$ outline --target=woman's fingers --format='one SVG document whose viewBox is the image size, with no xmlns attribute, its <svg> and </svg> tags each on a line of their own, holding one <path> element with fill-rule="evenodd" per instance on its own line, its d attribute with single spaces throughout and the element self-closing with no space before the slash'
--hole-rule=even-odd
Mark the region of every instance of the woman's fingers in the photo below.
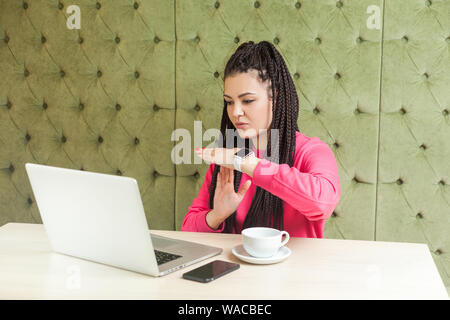
<svg viewBox="0 0 450 320">
<path fill-rule="evenodd" d="M 210 149 L 202 148 L 197 148 L 196 147 L 195 152 L 199 158 L 203 159 L 206 162 L 212 163 L 210 153 L 211 155 L 211 151 Z"/>
<path fill-rule="evenodd" d="M 218 148 L 197 148 L 196 147 L 195 152 L 199 158 L 203 159 L 205 162 L 210 163 L 214 163 L 222 165 L 223 164 L 228 166 L 232 165 L 232 160 L 230 163 L 230 159 L 234 153 L 234 149 Z"/>
<path fill-rule="evenodd" d="M 234 187 L 234 170 L 228 168 L 228 169 L 230 173 L 230 182 Z"/>
<path fill-rule="evenodd" d="M 221 184 L 222 188 L 224 188 L 228 182 L 227 169 L 226 167 L 222 166 L 221 167 L 221 171 L 220 169 L 221 177 Z"/>
<path fill-rule="evenodd" d="M 224 183 L 228 183 L 228 172 L 226 167 L 223 167 L 224 181 Z"/>
<path fill-rule="evenodd" d="M 248 189 L 250 188 L 251 184 L 251 180 L 247 180 L 239 189 L 237 193 L 239 196 L 243 198 Z"/>
<path fill-rule="evenodd" d="M 220 182 L 223 187 L 227 184 L 229 183 L 233 184 L 234 182 L 234 174 L 233 170 L 224 166 L 220 166 L 220 169 L 218 175 L 218 184 L 220 180 Z"/>
<path fill-rule="evenodd" d="M 227 175 L 227 183 L 231 183 L 231 176 L 230 171 L 232 171 L 228 168 L 225 168 Z"/>
<path fill-rule="evenodd" d="M 220 169 L 218 173 L 218 177 L 217 184 L 215 185 L 220 185 L 218 186 L 222 187 L 224 182 L 223 175 L 223 167 L 220 167 Z"/>
<path fill-rule="evenodd" d="M 221 172 L 220 169 L 217 175 L 216 187 L 219 186 L 219 188 L 222 182 L 221 179 Z"/>
</svg>

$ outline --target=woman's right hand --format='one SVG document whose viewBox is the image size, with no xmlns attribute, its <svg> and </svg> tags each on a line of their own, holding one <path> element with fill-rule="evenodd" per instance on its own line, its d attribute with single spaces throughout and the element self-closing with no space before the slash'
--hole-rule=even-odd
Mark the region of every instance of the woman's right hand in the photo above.
<svg viewBox="0 0 450 320">
<path fill-rule="evenodd" d="M 214 200 L 214 209 L 208 213 L 211 219 L 206 218 L 211 223 L 210 226 L 215 229 L 236 210 L 250 186 L 251 184 L 251 179 L 242 184 L 236 193 L 234 189 L 234 174 L 233 169 L 221 166 L 217 178 Z"/>
</svg>

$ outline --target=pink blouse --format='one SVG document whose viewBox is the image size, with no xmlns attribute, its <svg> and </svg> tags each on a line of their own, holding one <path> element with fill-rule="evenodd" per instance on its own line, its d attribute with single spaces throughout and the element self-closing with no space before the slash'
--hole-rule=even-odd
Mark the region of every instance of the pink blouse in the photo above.
<svg viewBox="0 0 450 320">
<path fill-rule="evenodd" d="M 322 238 L 325 221 L 332 213 L 339 201 L 341 192 L 339 182 L 338 169 L 334 154 L 327 144 L 316 137 L 308 137 L 296 131 L 296 146 L 293 166 L 291 167 L 287 164 L 278 164 L 262 159 L 255 168 L 253 178 L 242 172 L 240 185 L 251 179 L 252 183 L 238 207 L 236 213 L 236 222 L 238 230 L 242 231 L 242 226 L 252 200 L 257 185 L 283 200 L 284 204 L 284 228 L 292 237 L 299 237 Z M 209 188 L 215 164 L 211 163 L 207 172 L 202 186 L 198 195 L 193 201 L 186 214 L 181 229 L 183 231 L 210 232 L 222 232 L 225 224 L 221 224 L 217 230 L 210 228 L 206 222 L 206 214 L 212 210 L 209 206 Z M 258 158 L 263 158 L 264 151 L 253 149 Z"/>
</svg>

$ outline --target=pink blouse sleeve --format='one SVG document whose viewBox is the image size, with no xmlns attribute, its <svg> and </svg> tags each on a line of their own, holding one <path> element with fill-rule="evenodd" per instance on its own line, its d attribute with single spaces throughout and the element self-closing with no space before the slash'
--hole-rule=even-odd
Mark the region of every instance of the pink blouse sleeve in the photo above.
<svg viewBox="0 0 450 320">
<path fill-rule="evenodd" d="M 223 231 L 224 227 L 224 222 L 219 226 L 217 230 L 211 228 L 206 222 L 206 214 L 212 210 L 209 206 L 209 187 L 211 182 L 212 176 L 214 169 L 214 165 L 215 164 L 211 163 L 205 177 L 204 181 L 197 197 L 193 201 L 186 214 L 183 222 L 181 227 L 181 231 L 206 232 L 214 232 L 219 233 Z"/>
<path fill-rule="evenodd" d="M 266 159 L 262 159 L 255 168 L 252 179 L 254 184 L 268 191 L 281 199 L 305 216 L 308 220 L 313 221 L 324 219 L 328 219 L 339 202 L 340 196 L 340 189 L 337 164 L 333 153 L 326 143 L 321 142 L 315 144 L 307 149 L 303 155 L 302 162 L 296 160 L 296 166 L 291 167 L 287 164 L 278 164 L 271 162 Z"/>
</svg>

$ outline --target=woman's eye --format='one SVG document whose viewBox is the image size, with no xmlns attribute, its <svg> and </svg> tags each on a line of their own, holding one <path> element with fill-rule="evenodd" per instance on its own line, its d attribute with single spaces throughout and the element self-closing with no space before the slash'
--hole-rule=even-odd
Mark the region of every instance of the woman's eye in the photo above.
<svg viewBox="0 0 450 320">
<path fill-rule="evenodd" d="M 244 100 L 243 102 L 246 104 L 248 104 L 254 101 L 255 100 Z M 228 105 L 232 104 L 233 103 L 232 101 L 228 101 L 224 100 L 225 104 Z"/>
</svg>

